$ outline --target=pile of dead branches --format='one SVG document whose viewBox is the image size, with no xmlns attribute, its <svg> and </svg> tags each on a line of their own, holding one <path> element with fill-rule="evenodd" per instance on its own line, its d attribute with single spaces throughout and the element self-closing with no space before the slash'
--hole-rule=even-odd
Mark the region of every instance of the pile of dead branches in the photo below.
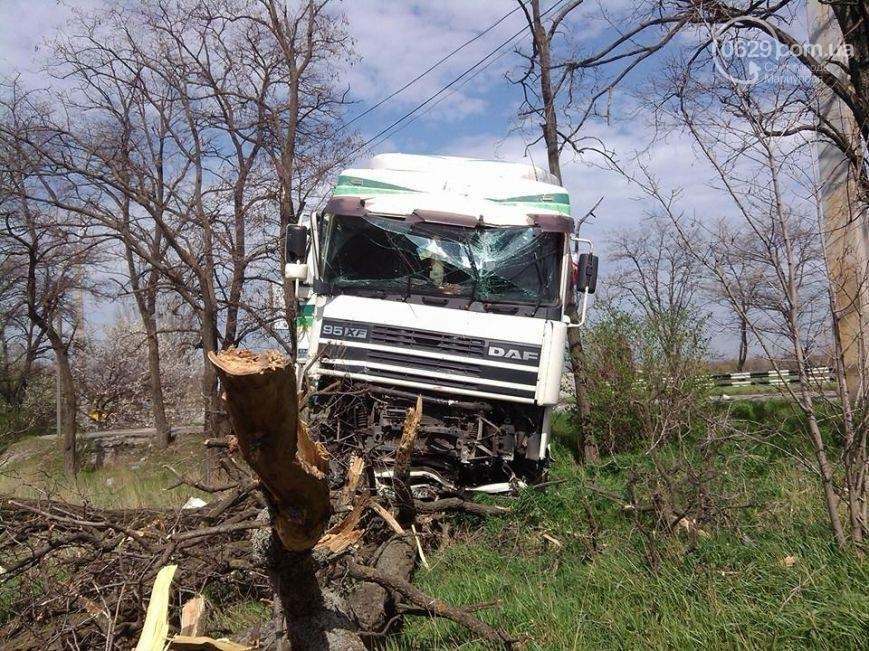
<svg viewBox="0 0 869 651">
<path fill-rule="evenodd" d="M 268 578 L 250 562 L 250 531 L 267 525 L 256 517 L 262 508 L 251 484 L 226 491 L 223 497 L 205 508 L 176 510 L 103 510 L 46 500 L 34 501 L 15 499 L 0 499 L 0 556 L 4 570 L 0 576 L 5 611 L 13 616 L 0 627 L 0 638 L 15 648 L 129 648 L 134 645 L 142 626 L 149 591 L 159 569 L 169 562 L 179 564 L 178 583 L 181 597 L 208 589 L 228 602 L 270 597 Z"/>
<path fill-rule="evenodd" d="M 6 621 L 0 621 L 0 638 L 15 648 L 132 648 L 141 632 L 152 584 L 162 566 L 177 564 L 169 628 L 177 629 L 179 608 L 186 599 L 204 592 L 217 608 L 241 601 L 268 600 L 285 616 L 276 618 L 268 639 L 247 638 L 245 642 L 281 647 L 281 638 L 298 646 L 299 636 L 338 632 L 348 644 L 333 644 L 332 639 L 307 639 L 300 648 L 361 648 L 361 644 L 399 629 L 403 615 L 421 615 L 446 618 L 468 629 L 474 638 L 504 647 L 512 646 L 512 637 L 480 620 L 475 612 L 491 603 L 453 607 L 411 585 L 416 564 L 425 562 L 425 549 L 443 539 L 453 513 L 460 512 L 479 517 L 504 514 L 508 509 L 475 503 L 456 493 L 427 503 L 414 499 L 407 474 L 422 407 L 421 401 L 408 415 L 405 432 L 390 462 L 394 467 L 391 491 L 376 491 L 371 470 L 375 461 L 362 455 L 340 460 L 344 477 L 331 492 L 326 483 L 327 456 L 300 425 L 297 458 L 270 448 L 261 427 L 251 439 L 235 421 L 237 437 L 205 443 L 222 454 L 219 486 L 188 480 L 178 473 L 175 485 L 185 484 L 214 495 L 210 503 L 201 508 L 170 510 L 103 510 L 46 500 L 3 499 L 0 503 L 0 598 L 8 603 Z M 326 504 L 317 505 L 324 484 Z M 306 512 L 297 506 L 315 504 Z"/>
<path fill-rule="evenodd" d="M 71 648 L 132 648 L 141 632 L 151 587 L 158 570 L 169 563 L 177 564 L 175 611 L 188 598 L 207 592 L 214 608 L 249 600 L 272 600 L 272 591 L 266 571 L 251 544 L 251 531 L 268 530 L 270 522 L 262 516 L 264 499 L 256 482 L 212 486 L 184 481 L 202 490 L 219 491 L 213 503 L 198 509 L 160 510 L 152 509 L 106 510 L 49 500 L 0 499 L 0 557 L 4 570 L 0 577 L 0 593 L 11 616 L 0 628 L 0 639 L 18 649 Z M 317 546 L 318 574 L 330 577 L 337 590 L 350 596 L 353 627 L 372 638 L 398 629 L 402 615 L 435 615 L 458 621 L 486 639 L 510 639 L 472 616 L 482 605 L 453 608 L 413 587 L 408 578 L 422 548 L 438 541 L 451 513 L 462 512 L 479 516 L 503 514 L 506 509 L 473 503 L 455 495 L 433 502 L 413 502 L 418 514 L 412 531 L 399 525 L 395 500 L 374 497 L 369 489 L 362 459 L 353 460 L 345 487 L 333 493 L 333 524 Z"/>
</svg>

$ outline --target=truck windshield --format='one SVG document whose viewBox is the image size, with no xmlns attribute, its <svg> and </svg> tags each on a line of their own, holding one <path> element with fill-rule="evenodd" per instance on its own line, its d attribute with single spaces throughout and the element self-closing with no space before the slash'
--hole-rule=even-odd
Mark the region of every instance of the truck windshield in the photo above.
<svg viewBox="0 0 869 651">
<path fill-rule="evenodd" d="M 540 305 L 553 305 L 559 297 L 559 272 L 562 256 L 561 235 L 530 227 L 474 228 L 426 223 L 416 223 L 376 216 L 353 217 L 336 215 L 333 219 L 325 249 L 324 280 L 337 289 L 351 290 L 355 288 L 383 291 L 407 295 L 422 294 L 460 297 L 487 302 L 525 303 Z"/>
</svg>

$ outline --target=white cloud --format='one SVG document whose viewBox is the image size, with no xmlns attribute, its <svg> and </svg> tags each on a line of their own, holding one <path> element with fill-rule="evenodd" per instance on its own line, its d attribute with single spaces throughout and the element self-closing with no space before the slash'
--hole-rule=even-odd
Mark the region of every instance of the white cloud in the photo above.
<svg viewBox="0 0 869 651">
<path fill-rule="evenodd" d="M 518 7 L 510 0 L 500 0 L 493 2 L 395 2 L 387 0 L 355 0 L 343 6 L 362 63 L 349 69 L 347 78 L 354 96 L 369 105 L 399 88 L 461 44 L 471 39 L 508 12 Z M 389 109 L 393 111 L 407 110 L 435 93 L 522 28 L 524 21 L 521 11 L 517 11 L 499 25 L 390 101 Z M 503 57 L 477 76 L 466 88 L 452 94 L 449 99 L 422 119 L 446 119 L 482 113 L 486 106 L 485 93 L 494 82 L 501 83 L 503 73 L 509 65 L 509 57 Z"/>
<path fill-rule="evenodd" d="M 5 76 L 20 73 L 27 82 L 37 86 L 45 86 L 45 81 L 41 74 L 41 69 L 47 55 L 47 41 L 67 24 L 74 10 L 83 10 L 102 4 L 103 0 L 1 0 L 0 5 L 0 75 Z"/>
</svg>

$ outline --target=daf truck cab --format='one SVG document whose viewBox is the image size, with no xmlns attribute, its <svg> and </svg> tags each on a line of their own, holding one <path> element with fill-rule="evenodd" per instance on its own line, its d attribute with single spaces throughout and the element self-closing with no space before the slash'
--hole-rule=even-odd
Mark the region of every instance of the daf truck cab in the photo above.
<svg viewBox="0 0 869 651">
<path fill-rule="evenodd" d="M 597 260 L 588 241 L 576 237 L 567 191 L 544 171 L 529 165 L 451 157 L 386 154 L 374 157 L 369 168 L 343 171 L 324 209 L 304 225 L 292 225 L 288 231 L 285 276 L 298 282 L 298 296 L 309 312 L 306 340 L 309 352 L 301 370 L 310 394 L 309 415 L 325 445 L 341 452 L 355 450 L 375 458 L 389 458 L 401 434 L 407 411 L 420 397 L 423 407 L 413 458 L 414 474 L 445 485 L 506 487 L 511 479 L 538 475 L 546 464 L 553 408 L 557 405 L 565 362 L 567 329 L 580 326 L 597 277 Z M 578 305 L 581 317 L 573 324 L 566 314 L 570 305 Z"/>
</svg>

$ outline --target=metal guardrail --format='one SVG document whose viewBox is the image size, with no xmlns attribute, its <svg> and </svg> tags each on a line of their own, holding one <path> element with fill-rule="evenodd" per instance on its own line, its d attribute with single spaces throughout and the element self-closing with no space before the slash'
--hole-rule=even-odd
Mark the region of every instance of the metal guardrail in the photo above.
<svg viewBox="0 0 869 651">
<path fill-rule="evenodd" d="M 712 375 L 711 378 L 714 385 L 719 387 L 730 386 L 777 385 L 795 383 L 799 381 L 798 371 L 786 370 L 781 371 L 742 372 Z M 814 367 L 808 370 L 809 380 L 815 382 L 827 382 L 834 381 L 833 369 L 829 367 Z"/>
</svg>

